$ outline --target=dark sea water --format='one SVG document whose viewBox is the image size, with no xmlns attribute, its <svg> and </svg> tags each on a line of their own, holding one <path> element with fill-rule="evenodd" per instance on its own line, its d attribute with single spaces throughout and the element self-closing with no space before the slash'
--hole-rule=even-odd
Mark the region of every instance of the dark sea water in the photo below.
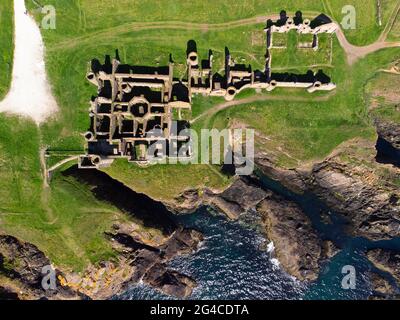
<svg viewBox="0 0 400 320">
<path fill-rule="evenodd" d="M 261 177 L 264 189 L 269 189 L 298 204 L 308 216 L 322 239 L 329 239 L 342 249 L 337 255 L 323 265 L 319 277 L 314 283 L 305 285 L 284 272 L 274 260 L 274 253 L 266 250 L 267 239 L 264 237 L 257 213 L 253 212 L 246 213 L 236 222 L 228 221 L 223 215 L 208 208 L 201 208 L 193 214 L 173 217 L 182 225 L 199 230 L 204 234 L 205 239 L 197 253 L 178 257 L 169 264 L 171 268 L 191 276 L 197 281 L 198 285 L 189 299 L 367 299 L 371 292 L 368 276 L 369 271 L 376 271 L 394 284 L 394 281 L 390 275 L 376 270 L 363 254 L 366 249 L 379 247 L 396 249 L 400 250 L 400 238 L 388 241 L 372 242 L 362 238 L 351 238 L 343 232 L 347 222 L 340 216 L 333 212 L 314 196 L 310 195 L 296 195 L 284 188 L 278 183 L 265 177 Z M 173 299 L 142 283 L 131 288 L 118 299 Z M 343 289 L 341 284 L 343 279 L 342 268 L 347 265 L 355 266 L 356 274 L 356 289 Z M 321 219 L 321 213 L 326 213 L 331 218 L 332 224 L 325 224 Z"/>
</svg>

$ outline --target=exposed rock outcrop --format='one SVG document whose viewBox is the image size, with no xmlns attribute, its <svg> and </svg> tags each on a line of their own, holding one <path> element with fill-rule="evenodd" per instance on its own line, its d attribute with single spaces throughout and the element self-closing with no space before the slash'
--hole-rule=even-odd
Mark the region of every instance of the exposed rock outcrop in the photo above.
<svg viewBox="0 0 400 320">
<path fill-rule="evenodd" d="M 223 192 L 219 194 L 215 194 L 208 191 L 205 198 L 205 201 L 212 206 L 219 208 L 223 212 L 231 219 L 237 219 L 240 215 L 242 213 L 252 208 L 254 208 L 267 196 L 267 192 L 262 189 L 258 184 L 257 180 L 250 177 L 244 177 L 237 180 L 228 188 Z"/>
<path fill-rule="evenodd" d="M 327 240 L 322 242 L 322 257 L 326 259 L 330 259 L 336 255 L 341 250 L 331 241 Z"/>
<path fill-rule="evenodd" d="M 195 280 L 190 277 L 168 269 L 166 263 L 177 255 L 190 253 L 196 250 L 203 237 L 198 231 L 181 228 L 175 231 L 169 239 L 157 247 L 142 243 L 128 234 L 119 232 L 123 227 L 112 233 L 107 234 L 114 247 L 119 253 L 116 261 L 103 261 L 96 266 L 90 265 L 83 274 L 69 273 L 64 274 L 55 268 L 56 290 L 43 290 L 42 283 L 43 276 L 41 268 L 52 265 L 50 261 L 36 246 L 29 243 L 23 242 L 14 237 L 6 235 L 0 235 L 0 299 L 107 299 L 120 294 L 127 290 L 129 286 L 134 284 L 141 280 L 167 294 L 181 298 L 189 296 L 196 285 Z"/>
<path fill-rule="evenodd" d="M 137 240 L 133 239 L 130 235 L 117 233 L 108 235 L 115 241 L 114 246 L 128 261 L 132 269 L 128 278 L 124 282 L 121 287 L 125 287 L 140 280 L 167 294 L 180 298 L 188 297 L 197 283 L 190 277 L 168 269 L 166 263 L 178 255 L 191 253 L 197 250 L 199 244 L 203 239 L 202 234 L 194 230 L 179 228 L 164 244 L 158 247 L 152 247 L 141 243 Z"/>
<path fill-rule="evenodd" d="M 61 285 L 59 278 L 63 276 L 60 271 L 55 270 L 56 290 L 45 290 L 42 286 L 43 273 L 42 275 L 43 268 L 51 265 L 50 261 L 41 250 L 32 244 L 18 240 L 17 238 L 7 235 L 0 235 L 0 276 L 2 287 L 0 290 L 0 295 L 10 299 L 37 299 L 41 298 L 52 299 L 82 299 L 84 296 L 75 291 Z"/>
<path fill-rule="evenodd" d="M 0 300 L 19 300 L 19 298 L 18 293 L 14 292 L 12 288 L 0 286 Z"/>
<path fill-rule="evenodd" d="M 396 298 L 398 299 L 395 288 L 390 284 L 388 280 L 384 278 L 380 275 L 374 272 L 370 272 L 369 277 L 372 289 L 372 293 L 369 299 L 372 300 L 397 299 Z"/>
<path fill-rule="evenodd" d="M 307 217 L 296 204 L 287 201 L 271 193 L 258 205 L 257 210 L 262 216 L 265 224 L 267 236 L 275 245 L 275 254 L 282 266 L 289 274 L 293 275 L 300 280 L 306 280 L 311 281 L 317 279 L 319 272 L 319 263 L 322 258 L 321 241 L 312 226 L 310 221 Z"/>
<path fill-rule="evenodd" d="M 374 249 L 367 252 L 367 257 L 377 268 L 390 273 L 396 280 L 400 286 L 400 252 L 386 249 Z"/>
<path fill-rule="evenodd" d="M 400 151 L 400 125 L 393 122 L 385 121 L 381 119 L 375 119 L 375 124 L 379 136 L 386 141 L 391 144 L 392 147 Z M 400 110 L 400 106 L 399 105 L 398 110 Z"/>
<path fill-rule="evenodd" d="M 196 285 L 195 280 L 185 275 L 183 275 L 175 271 L 168 270 L 165 265 L 160 263 L 156 263 L 148 270 L 143 279 L 144 282 L 149 284 L 154 287 L 158 288 L 163 292 L 169 295 L 177 297 L 187 297 L 191 295 L 193 289 Z"/>
<path fill-rule="evenodd" d="M 341 146 L 324 161 L 294 170 L 275 169 L 274 177 L 294 192 L 305 191 L 311 192 L 327 203 L 327 205 L 348 218 L 350 227 L 349 232 L 353 235 L 366 237 L 373 240 L 389 239 L 400 235 L 400 191 L 396 183 L 400 173 L 400 169 L 389 165 L 375 163 L 375 146 L 371 142 L 363 140 L 355 140 Z M 257 159 L 257 163 L 268 176 L 271 172 L 271 163 L 264 159 Z"/>
</svg>

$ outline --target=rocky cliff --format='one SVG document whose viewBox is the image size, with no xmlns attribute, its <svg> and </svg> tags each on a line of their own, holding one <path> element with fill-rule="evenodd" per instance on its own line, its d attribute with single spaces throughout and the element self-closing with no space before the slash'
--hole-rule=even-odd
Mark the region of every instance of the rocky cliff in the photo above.
<svg viewBox="0 0 400 320">
<path fill-rule="evenodd" d="M 374 240 L 388 239 L 400 236 L 400 197 L 399 184 L 400 169 L 390 165 L 379 164 L 375 160 L 375 146 L 371 142 L 363 140 L 355 140 L 344 144 L 337 149 L 325 160 L 299 168 L 291 170 L 276 169 L 267 158 L 258 158 L 257 163 L 265 174 L 278 180 L 290 189 L 296 192 L 310 192 L 316 195 L 333 209 L 347 218 L 349 222 L 349 234 L 356 236 L 362 236 Z"/>
<path fill-rule="evenodd" d="M 108 299 L 123 293 L 133 284 L 142 281 L 167 294 L 180 298 L 189 296 L 196 285 L 195 280 L 188 276 L 168 269 L 167 262 L 176 256 L 182 254 L 187 254 L 195 251 L 203 237 L 198 231 L 179 228 L 171 235 L 165 243 L 156 247 L 147 245 L 135 238 L 135 234 L 123 233 L 125 226 L 114 226 L 114 229 L 106 234 L 112 243 L 114 248 L 118 253 L 117 261 L 104 261 L 95 266 L 91 265 L 81 274 L 67 272 L 63 273 L 56 269 L 56 290 L 45 290 L 42 286 L 42 281 L 45 274 L 41 274 L 43 267 L 51 266 L 50 260 L 35 246 L 7 235 L 0 235 L 0 299 Z"/>
<path fill-rule="evenodd" d="M 52 266 L 50 260 L 46 257 L 44 253 L 35 246 L 29 243 L 21 241 L 14 237 L 7 235 L 0 235 L 0 277 L 1 281 L 0 294 L 0 298 L 9 299 L 82 299 L 84 295 L 67 287 L 61 286 L 59 278 L 64 276 L 59 270 L 55 269 L 55 277 L 57 288 L 56 290 L 44 290 L 42 286 L 43 275 L 47 272 L 42 273 L 44 267 Z"/>
</svg>

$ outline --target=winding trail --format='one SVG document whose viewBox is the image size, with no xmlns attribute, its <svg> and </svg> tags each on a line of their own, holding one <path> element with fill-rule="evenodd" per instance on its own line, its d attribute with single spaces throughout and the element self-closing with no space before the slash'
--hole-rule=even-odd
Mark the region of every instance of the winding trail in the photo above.
<svg viewBox="0 0 400 320">
<path fill-rule="evenodd" d="M 0 104 L 0 112 L 8 112 L 30 117 L 38 124 L 42 122 L 48 117 L 53 114 L 58 110 L 57 104 L 52 94 L 50 85 L 47 79 L 44 58 L 44 45 L 39 28 L 34 19 L 27 14 L 24 0 L 14 0 L 15 44 L 11 88 L 5 99 Z"/>
<path fill-rule="evenodd" d="M 400 47 L 400 42 L 386 42 L 388 35 L 400 14 L 400 1 L 394 9 L 392 14 L 387 23 L 383 31 L 379 37 L 377 41 L 369 45 L 363 46 L 356 46 L 349 43 L 342 29 L 339 27 L 336 34 L 341 46 L 344 50 L 346 52 L 348 64 L 351 65 L 358 61 L 359 59 L 363 58 L 369 54 L 387 48 Z"/>
<path fill-rule="evenodd" d="M 216 23 L 212 24 L 206 23 L 198 23 L 178 21 L 147 22 L 133 22 L 127 23 L 106 29 L 104 29 L 86 34 L 82 36 L 66 39 L 52 46 L 50 51 L 72 48 L 79 44 L 93 41 L 94 38 L 101 37 L 101 39 L 113 38 L 117 34 L 122 34 L 137 31 L 159 29 L 186 30 L 198 30 L 202 31 L 219 30 L 226 30 L 238 27 L 264 23 L 269 19 L 279 19 L 279 15 L 275 14 L 274 15 L 260 16 L 221 23 Z"/>
<path fill-rule="evenodd" d="M 208 31 L 213 30 L 226 30 L 238 27 L 263 23 L 270 19 L 275 20 L 280 18 L 278 14 L 259 16 L 243 19 L 221 23 L 197 23 L 173 21 L 153 22 L 132 22 L 113 27 L 103 30 L 97 31 L 81 36 L 64 40 L 52 46 L 51 51 L 55 50 L 72 48 L 79 44 L 90 42 L 95 38 L 101 36 L 102 40 L 113 38 L 117 34 L 123 34 L 128 32 L 137 31 L 157 29 L 190 30 Z M 349 65 L 353 64 L 359 59 L 364 57 L 369 54 L 385 48 L 400 47 L 400 42 L 387 42 L 386 40 L 388 35 L 400 13 L 400 1 L 396 6 L 384 30 L 376 42 L 366 46 L 356 46 L 349 43 L 340 25 L 336 22 L 338 29 L 336 34 L 340 44 L 346 54 Z M 308 11 L 303 13 L 304 16 L 317 16 L 319 12 Z M 335 20 L 331 17 L 332 21 Z"/>
<path fill-rule="evenodd" d="M 224 102 L 220 104 L 216 105 L 209 109 L 205 112 L 192 119 L 190 122 L 192 124 L 196 122 L 200 119 L 204 117 L 213 115 L 223 110 L 234 106 L 256 102 L 265 101 L 292 101 L 296 102 L 325 101 L 329 100 L 330 97 L 334 95 L 334 92 L 330 92 L 323 96 L 315 97 L 311 98 L 301 97 L 293 97 L 286 95 L 263 95 L 253 96 L 246 98 Z"/>
<path fill-rule="evenodd" d="M 43 177 L 43 183 L 41 193 L 41 201 L 46 217 L 46 221 L 43 221 L 44 224 L 51 225 L 56 225 L 58 222 L 59 231 L 60 229 L 59 235 L 66 247 L 78 257 L 84 260 L 88 265 L 90 262 L 85 251 L 79 243 L 75 240 L 75 236 L 70 226 L 63 223 L 59 223 L 59 218 L 57 214 L 53 210 L 51 206 L 51 190 L 48 179 L 48 175 L 51 168 L 49 169 L 46 168 L 46 161 L 45 156 L 46 150 L 43 146 L 39 151 L 40 161 Z"/>
<path fill-rule="evenodd" d="M 78 156 L 71 156 L 69 157 L 64 159 L 60 161 L 48 169 L 47 168 L 46 173 L 47 177 L 49 177 L 53 171 L 57 169 L 63 165 L 71 161 L 77 160 L 80 157 Z"/>
</svg>

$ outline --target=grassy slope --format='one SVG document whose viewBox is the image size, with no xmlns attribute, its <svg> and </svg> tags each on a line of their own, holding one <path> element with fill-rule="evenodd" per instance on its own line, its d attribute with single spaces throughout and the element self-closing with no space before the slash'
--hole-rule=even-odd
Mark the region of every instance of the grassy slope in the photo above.
<svg viewBox="0 0 400 320">
<path fill-rule="evenodd" d="M 8 90 L 10 83 L 11 79 L 12 67 L 13 45 L 13 5 L 12 1 L 6 0 L 8 1 L 1 1 L 0 6 L 0 47 L 0 100 L 4 97 Z"/>
<path fill-rule="evenodd" d="M 400 124 L 400 109 L 399 111 L 400 94 L 398 89 L 400 85 L 400 75 L 382 72 L 377 74 L 370 80 L 366 86 L 366 97 L 372 114 L 382 119 Z"/>
<path fill-rule="evenodd" d="M 313 70 L 319 67 L 325 69 L 330 66 L 331 40 L 330 35 L 323 34 L 319 36 L 319 50 L 317 51 L 306 49 L 302 49 L 298 48 L 298 42 L 312 42 L 312 35 L 298 35 L 296 31 L 291 31 L 288 35 L 284 34 L 274 34 L 274 37 L 284 37 L 286 40 L 286 49 L 277 48 L 272 49 L 272 67 L 274 71 L 285 70 L 290 70 L 293 72 L 305 72 L 302 70 L 306 66 L 314 66 Z"/>
<path fill-rule="evenodd" d="M 102 233 L 116 221 L 123 221 L 128 218 L 113 206 L 98 201 L 93 197 L 88 187 L 77 184 L 73 179 L 57 176 L 51 186 L 51 192 L 44 192 L 42 186 L 42 178 L 39 155 L 41 132 L 33 122 L 13 116 L 0 115 L 0 232 L 4 232 L 33 243 L 46 253 L 56 265 L 78 270 L 84 269 L 88 261 L 95 262 L 113 256 L 110 245 L 104 238 Z M 13 38 L 13 20 L 12 1 L 0 1 L 0 98 L 5 95 L 10 83 L 12 64 Z"/>
</svg>

